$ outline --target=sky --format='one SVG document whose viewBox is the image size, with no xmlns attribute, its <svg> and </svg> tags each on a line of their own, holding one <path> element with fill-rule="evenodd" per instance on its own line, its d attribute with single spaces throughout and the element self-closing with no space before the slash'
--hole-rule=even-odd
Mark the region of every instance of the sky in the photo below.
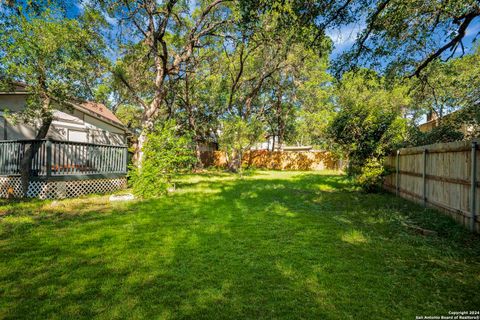
<svg viewBox="0 0 480 320">
<path fill-rule="evenodd" d="M 365 26 L 365 22 L 360 22 L 362 23 L 357 23 L 346 25 L 338 29 L 331 29 L 327 30 L 327 35 L 332 39 L 334 46 L 333 50 L 330 57 L 333 59 L 339 56 L 343 52 L 349 50 L 355 42 L 357 36 Z"/>
<path fill-rule="evenodd" d="M 480 17 L 478 17 L 472 21 L 472 23 L 466 31 L 465 42 L 470 44 L 470 50 L 472 42 L 478 34 L 480 31 Z"/>
</svg>

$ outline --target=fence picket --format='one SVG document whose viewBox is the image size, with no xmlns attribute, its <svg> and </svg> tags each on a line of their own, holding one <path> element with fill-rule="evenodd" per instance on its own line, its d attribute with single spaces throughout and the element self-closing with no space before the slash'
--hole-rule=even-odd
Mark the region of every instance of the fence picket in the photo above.
<svg viewBox="0 0 480 320">
<path fill-rule="evenodd" d="M 461 142 L 445 143 L 398 150 L 396 154 L 386 158 L 386 164 L 395 164 L 395 170 L 393 174 L 385 179 L 385 187 L 400 196 L 438 209 L 447 213 L 470 229 L 480 232 L 480 227 L 478 219 L 478 208 L 475 201 L 480 186 L 478 181 L 473 176 L 478 166 L 479 157 L 476 157 L 476 141 L 459 141 Z"/>
</svg>

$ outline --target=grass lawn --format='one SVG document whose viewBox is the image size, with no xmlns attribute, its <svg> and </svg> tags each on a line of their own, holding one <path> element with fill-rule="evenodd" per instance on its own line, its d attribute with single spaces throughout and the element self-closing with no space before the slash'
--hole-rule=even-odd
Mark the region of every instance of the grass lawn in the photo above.
<svg viewBox="0 0 480 320">
<path fill-rule="evenodd" d="M 160 199 L 109 204 L 107 196 L 93 196 L 74 200 L 54 201 L 0 202 L 0 318 L 48 319 L 85 318 L 113 319 L 118 318 L 159 319 L 183 318 L 200 319 L 278 318 L 289 319 L 414 319 L 416 315 L 438 315 L 460 310 L 478 310 L 480 306 L 480 237 L 471 234 L 443 215 L 386 194 L 367 195 L 355 191 L 344 177 L 330 173 L 258 172 L 242 179 L 222 172 L 184 177 L 176 192 Z M 421 235 L 412 230 L 409 225 L 437 231 L 437 235 Z"/>
</svg>

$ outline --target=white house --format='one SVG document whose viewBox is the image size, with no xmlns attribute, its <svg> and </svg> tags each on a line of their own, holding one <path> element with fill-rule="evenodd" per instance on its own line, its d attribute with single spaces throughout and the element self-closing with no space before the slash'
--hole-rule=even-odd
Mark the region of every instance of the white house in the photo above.
<svg viewBox="0 0 480 320">
<path fill-rule="evenodd" d="M 23 84 L 16 84 L 15 90 L 0 92 L 0 198 L 11 197 L 24 197 L 55 198 L 74 197 L 82 194 L 108 192 L 125 188 L 128 159 L 128 152 L 126 144 L 126 129 L 116 116 L 102 104 L 93 102 L 76 100 L 68 102 L 68 106 L 54 108 L 54 118 L 47 134 L 47 139 L 35 140 L 39 124 L 15 121 L 12 115 L 22 111 L 26 106 L 29 95 Z M 21 177 L 24 172 L 22 162 L 26 154 L 26 150 L 33 150 L 29 165 L 29 178 L 26 195 Z"/>
<path fill-rule="evenodd" d="M 99 144 L 118 145 L 124 145 L 126 142 L 126 129 L 119 119 L 103 104 L 89 101 L 82 101 L 79 100 L 70 102 L 68 107 L 57 108 L 54 112 L 54 119 L 46 138 L 64 141 L 82 142 Z M 0 140 L 10 140 L 33 139 L 36 134 L 37 127 L 35 124 L 15 123 L 9 119 L 5 114 L 20 112 L 25 108 L 29 93 L 25 90 L 25 86 L 18 83 L 14 91 L 0 92 Z"/>
</svg>

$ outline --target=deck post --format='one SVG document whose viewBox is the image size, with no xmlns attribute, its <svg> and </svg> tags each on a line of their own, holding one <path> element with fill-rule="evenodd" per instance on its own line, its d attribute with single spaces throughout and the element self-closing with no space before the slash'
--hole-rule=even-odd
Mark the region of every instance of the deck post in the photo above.
<svg viewBox="0 0 480 320">
<path fill-rule="evenodd" d="M 128 147 L 124 147 L 123 152 L 123 162 L 122 166 L 123 164 L 122 172 L 128 172 L 127 168 L 128 160 Z"/>
<path fill-rule="evenodd" d="M 52 142 L 49 140 L 47 140 L 46 143 L 46 171 L 47 177 L 50 177 L 52 173 Z"/>
<path fill-rule="evenodd" d="M 477 142 L 473 141 L 475 142 L 472 142 L 471 151 L 471 230 L 475 232 L 476 224 L 476 204 L 477 174 Z"/>
</svg>

